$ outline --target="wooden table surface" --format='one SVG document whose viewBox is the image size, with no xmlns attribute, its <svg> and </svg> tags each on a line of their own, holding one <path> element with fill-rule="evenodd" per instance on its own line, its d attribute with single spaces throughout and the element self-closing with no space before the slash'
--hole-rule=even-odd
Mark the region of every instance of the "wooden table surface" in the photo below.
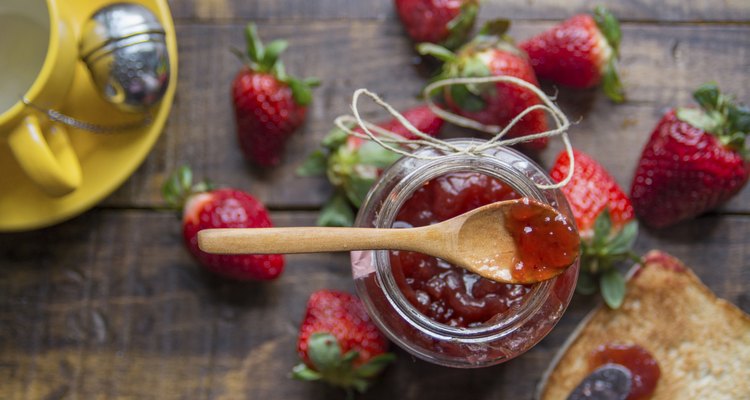
<svg viewBox="0 0 750 400">
<path fill-rule="evenodd" d="M 347 255 L 289 255 L 284 276 L 272 283 L 233 283 L 213 277 L 199 269 L 183 247 L 178 218 L 166 209 L 158 191 L 166 175 L 177 166 L 189 162 L 197 175 L 248 190 L 266 203 L 277 226 L 312 224 L 330 189 L 324 180 L 296 177 L 294 170 L 327 132 L 335 116 L 346 112 L 353 90 L 362 86 L 377 91 L 399 109 L 418 103 L 414 96 L 426 80 L 389 1 L 318 0 L 173 0 L 171 4 L 177 31 L 180 67 L 177 93 L 169 122 L 150 156 L 126 184 L 95 208 L 70 221 L 34 232 L 0 235 L 0 399 L 332 399 L 344 397 L 338 390 L 287 379 L 295 360 L 296 331 L 310 292 L 330 288 L 353 291 Z M 570 132 L 575 146 L 596 156 L 625 188 L 629 187 L 638 154 L 665 107 L 689 103 L 692 89 L 712 79 L 747 103 L 750 97 L 750 2 L 744 0 L 613 0 L 604 2 L 621 19 L 623 34 L 621 70 L 629 101 L 615 106 L 597 90 L 578 91 L 559 89 L 559 104 L 577 123 Z M 229 94 L 230 81 L 240 65 L 228 48 L 243 45 L 242 26 L 252 19 L 265 39 L 289 38 L 291 45 L 284 59 L 290 72 L 322 78 L 305 128 L 290 142 L 284 165 L 263 173 L 246 166 L 236 146 Z M 523 356 L 507 364 L 478 370 L 454 370 L 422 362 L 397 349 L 398 360 L 363 399 L 528 399 L 556 350 L 595 301 L 577 295 L 560 324 L 545 340 Z M 636 244 L 639 251 L 660 247 L 686 261 L 714 292 L 750 312 L 750 187 L 716 211 L 661 232 L 643 231 Z M 511 34 L 522 40 L 575 13 L 591 9 L 596 2 L 584 0 L 485 0 L 480 20 L 504 16 L 514 20 Z M 539 159 L 547 167 L 561 146 L 555 142 Z"/>
</svg>

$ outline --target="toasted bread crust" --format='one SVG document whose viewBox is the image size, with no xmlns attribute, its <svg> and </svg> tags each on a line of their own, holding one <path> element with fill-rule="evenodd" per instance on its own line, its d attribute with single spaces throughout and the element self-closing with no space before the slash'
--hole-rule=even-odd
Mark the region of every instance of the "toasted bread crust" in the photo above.
<svg viewBox="0 0 750 400">
<path fill-rule="evenodd" d="M 589 372 L 588 357 L 597 346 L 607 343 L 637 344 L 647 349 L 659 363 L 661 375 L 652 399 L 750 399 L 750 317 L 732 304 L 716 297 L 699 279 L 696 275 L 675 258 L 659 251 L 653 251 L 646 255 L 643 267 L 629 279 L 626 299 L 619 311 L 600 306 L 583 321 L 561 352 L 540 386 L 538 398 L 542 400 L 566 399 L 568 395 Z"/>
</svg>

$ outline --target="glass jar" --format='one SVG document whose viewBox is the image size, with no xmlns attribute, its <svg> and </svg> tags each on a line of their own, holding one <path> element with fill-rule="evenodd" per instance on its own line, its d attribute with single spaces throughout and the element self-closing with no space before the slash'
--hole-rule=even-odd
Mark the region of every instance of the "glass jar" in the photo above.
<svg viewBox="0 0 750 400">
<path fill-rule="evenodd" d="M 525 352 L 547 335 L 561 317 L 573 294 L 579 269 L 578 260 L 559 277 L 534 285 L 518 304 L 513 305 L 508 311 L 479 326 L 461 328 L 439 323 L 423 314 L 409 302 L 399 288 L 391 271 L 389 250 L 351 252 L 352 268 L 356 289 L 369 314 L 382 331 L 395 343 L 415 356 L 433 363 L 452 367 L 471 368 L 489 366 L 507 361 Z M 415 151 L 416 155 L 441 158 L 432 160 L 403 157 L 384 172 L 371 190 L 357 216 L 355 227 L 391 228 L 399 210 L 415 191 L 431 180 L 448 173 L 471 172 L 484 174 L 506 183 L 519 194 L 551 205 L 572 220 L 572 215 L 564 195 L 557 189 L 541 189 L 534 184 L 552 184 L 551 179 L 538 165 L 522 154 L 510 148 L 502 147 L 486 150 L 479 155 L 457 154 L 444 154 L 432 148 L 422 148 Z M 476 139 L 453 139 L 451 143 L 460 147 L 484 143 Z"/>
</svg>

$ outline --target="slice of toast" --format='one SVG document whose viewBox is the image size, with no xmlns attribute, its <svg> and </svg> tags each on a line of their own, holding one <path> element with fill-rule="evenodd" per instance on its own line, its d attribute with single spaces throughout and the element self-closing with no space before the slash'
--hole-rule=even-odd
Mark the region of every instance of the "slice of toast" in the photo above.
<svg viewBox="0 0 750 400">
<path fill-rule="evenodd" d="M 651 400 L 696 399 L 750 399 L 750 317 L 732 304 L 716 297 L 694 274 L 677 259 L 661 251 L 651 251 L 644 258 L 643 266 L 632 273 L 627 285 L 627 295 L 620 309 L 613 310 L 601 305 L 584 319 L 555 358 L 539 385 L 536 398 L 542 400 L 564 400 L 590 372 L 588 362 L 590 354 L 597 346 L 608 343 L 636 344 L 648 350 L 658 362 L 662 373 Z"/>
</svg>

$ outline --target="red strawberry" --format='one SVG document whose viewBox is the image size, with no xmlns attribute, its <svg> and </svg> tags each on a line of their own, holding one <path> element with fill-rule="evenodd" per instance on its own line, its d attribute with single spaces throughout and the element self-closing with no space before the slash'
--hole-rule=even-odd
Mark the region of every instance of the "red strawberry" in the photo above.
<svg viewBox="0 0 750 400">
<path fill-rule="evenodd" d="M 435 137 L 443 125 L 444 121 L 439 117 L 426 105 L 422 105 L 407 110 L 401 113 L 412 125 L 422 132 L 431 136 Z M 418 139 L 418 137 L 412 133 L 399 121 L 395 118 L 393 118 L 377 126 L 410 140 Z M 349 135 L 347 139 L 347 143 L 350 149 L 355 149 L 360 147 L 366 140 Z M 363 134 L 365 133 L 359 126 L 353 131 Z"/>
<path fill-rule="evenodd" d="M 621 33 L 617 19 L 603 7 L 596 7 L 594 15 L 584 14 L 577 15 L 550 29 L 520 44 L 519 47 L 528 54 L 535 72 L 541 79 L 548 79 L 556 83 L 577 88 L 588 88 L 601 83 L 605 92 L 613 101 L 620 102 L 624 100 L 622 88 L 615 67 L 615 62 L 618 56 Z"/>
<path fill-rule="evenodd" d="M 247 55 L 241 54 L 247 65 L 241 69 L 233 81 L 232 93 L 239 143 L 244 156 L 250 161 L 262 167 L 278 165 L 286 142 L 305 120 L 306 106 L 312 101 L 311 88 L 319 83 L 314 79 L 299 80 L 287 75 L 281 62 L 278 58 L 288 45 L 287 41 L 277 40 L 264 47 L 258 36 L 256 26 L 250 22 L 247 27 Z"/>
<path fill-rule="evenodd" d="M 458 77 L 509 76 L 519 78 L 538 86 L 538 82 L 525 54 L 514 46 L 503 33 L 508 27 L 507 21 L 496 21 L 486 25 L 474 40 L 460 48 L 456 54 L 444 48 L 429 44 L 423 44 L 417 47 L 421 54 L 430 54 L 444 61 L 442 71 L 435 79 Z M 446 88 L 442 95 L 446 104 L 452 111 L 485 124 L 504 126 L 525 109 L 541 102 L 539 98 L 529 90 L 510 83 L 500 83 L 476 86 L 456 85 Z M 535 110 L 518 122 L 508 133 L 508 137 L 518 137 L 542 132 L 548 129 L 546 116 L 542 110 Z M 547 147 L 547 137 L 524 144 L 529 148 L 537 150 Z"/>
<path fill-rule="evenodd" d="M 386 353 L 389 343 L 370 319 L 359 299 L 348 293 L 329 290 L 321 290 L 312 294 L 308 301 L 306 313 L 300 328 L 297 349 L 303 363 L 296 366 L 293 370 L 292 377 L 302 380 L 321 380 L 350 391 L 354 389 L 363 393 L 374 378 L 396 357 L 392 353 Z"/>
<path fill-rule="evenodd" d="M 239 280 L 268 280 L 277 278 L 282 272 L 284 267 L 284 259 L 282 255 L 219 255 L 206 253 L 199 249 L 197 239 L 198 231 L 211 228 L 260 228 L 273 226 L 266 209 L 258 200 L 243 191 L 228 188 L 211 190 L 207 183 L 192 184 L 192 173 L 188 167 L 182 167 L 164 183 L 162 190 L 165 198 L 169 204 L 177 208 L 183 207 L 183 238 L 191 254 L 207 269 L 222 276 Z"/>
<path fill-rule="evenodd" d="M 645 224 L 657 228 L 669 226 L 679 221 L 691 218 L 716 207 L 736 194 L 747 183 L 750 169 L 744 144 L 745 138 L 750 132 L 750 112 L 748 108 L 735 105 L 730 98 L 719 93 L 718 86 L 707 83 L 694 92 L 694 97 L 701 108 L 680 108 L 668 111 L 657 125 L 643 151 L 635 173 L 631 194 L 636 213 Z"/>
<path fill-rule="evenodd" d="M 613 308 L 617 308 L 622 302 L 625 292 L 625 280 L 615 267 L 616 262 L 639 259 L 631 250 L 638 231 L 631 202 L 621 188 L 603 166 L 590 156 L 578 150 L 573 150 L 575 165 L 571 180 L 560 189 L 568 200 L 581 236 L 581 271 L 578 282 L 578 291 L 585 294 L 593 293 L 599 286 L 606 303 Z M 566 151 L 561 151 L 549 174 L 555 182 L 560 182 L 568 176 L 570 160 Z"/>
<path fill-rule="evenodd" d="M 571 181 L 560 189 L 565 195 L 571 207 L 581 236 L 588 237 L 592 236 L 595 221 L 605 209 L 609 211 L 613 228 L 618 230 L 635 217 L 632 205 L 627 196 L 613 178 L 602 165 L 588 155 L 578 150 L 574 150 L 575 168 Z M 550 176 L 557 182 L 562 181 L 569 173 L 569 158 L 567 152 L 562 151 L 558 156 L 550 172 Z"/>
<path fill-rule="evenodd" d="M 464 42 L 473 26 L 479 7 L 479 0 L 395 0 L 395 5 L 400 18 L 412 40 L 416 42 L 426 42 L 440 44 L 451 49 L 459 47 Z"/>
<path fill-rule="evenodd" d="M 398 159 L 400 155 L 388 150 L 373 142 L 349 135 L 336 127 L 322 140 L 322 149 L 314 151 L 298 170 L 298 174 L 305 176 L 327 175 L 328 180 L 336 187 L 336 192 L 324 207 L 318 220 L 318 225 L 333 226 L 352 226 L 355 215 L 351 207 L 358 208 L 364 200 L 371 186 L 383 170 Z M 420 131 L 431 136 L 436 136 L 444 122 L 426 106 L 418 106 L 402 113 L 406 119 Z M 394 118 L 377 126 L 409 139 L 416 139 L 399 121 Z M 355 131 L 364 133 L 359 127 Z"/>
</svg>

